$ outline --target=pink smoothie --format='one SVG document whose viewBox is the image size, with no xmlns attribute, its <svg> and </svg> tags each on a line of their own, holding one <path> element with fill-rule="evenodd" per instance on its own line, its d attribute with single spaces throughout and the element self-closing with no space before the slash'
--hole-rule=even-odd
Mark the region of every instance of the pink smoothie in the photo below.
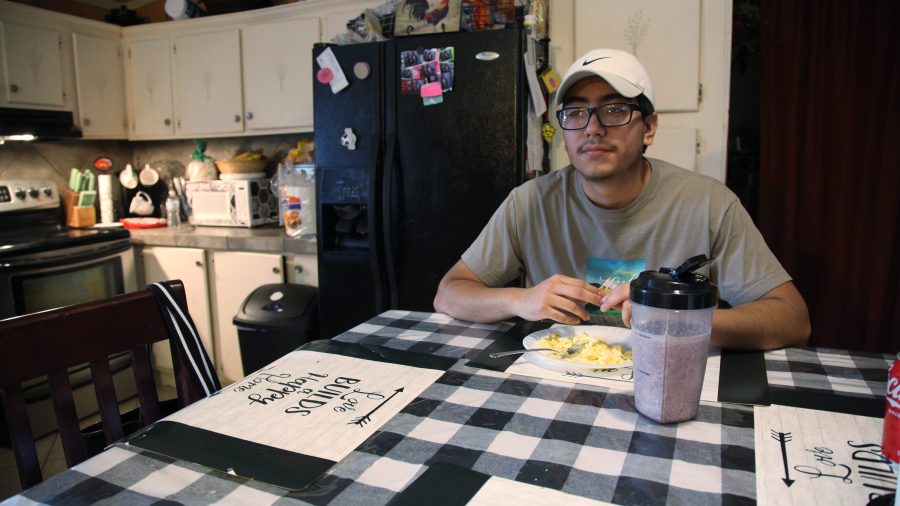
<svg viewBox="0 0 900 506">
<path fill-rule="evenodd" d="M 661 423 L 670 423 L 688 420 L 696 416 L 704 377 L 709 344 L 709 335 L 669 337 L 652 335 L 635 332 L 633 341 L 634 361 L 634 380 L 635 404 L 638 411 L 649 418 Z"/>
</svg>

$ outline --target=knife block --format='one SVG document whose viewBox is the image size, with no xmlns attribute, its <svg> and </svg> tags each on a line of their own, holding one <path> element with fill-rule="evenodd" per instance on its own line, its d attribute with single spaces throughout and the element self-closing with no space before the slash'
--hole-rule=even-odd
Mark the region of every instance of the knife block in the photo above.
<svg viewBox="0 0 900 506">
<path fill-rule="evenodd" d="M 63 196 L 66 216 L 66 225 L 70 227 L 90 227 L 96 224 L 96 213 L 93 206 L 87 207 L 81 207 L 77 206 L 78 198 L 78 194 L 68 188 Z"/>
</svg>

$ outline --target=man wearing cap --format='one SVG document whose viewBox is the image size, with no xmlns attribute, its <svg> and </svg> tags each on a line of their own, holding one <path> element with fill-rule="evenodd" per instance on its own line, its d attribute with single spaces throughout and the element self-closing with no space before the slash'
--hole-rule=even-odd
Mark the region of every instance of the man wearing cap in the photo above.
<svg viewBox="0 0 900 506">
<path fill-rule="evenodd" d="M 601 311 L 621 310 L 624 323 L 630 325 L 629 282 L 639 271 L 678 266 L 687 259 L 702 253 L 715 260 L 701 271 L 718 286 L 720 298 L 732 307 L 714 311 L 712 345 L 731 348 L 766 349 L 805 344 L 811 331 L 806 305 L 787 272 L 775 258 L 735 195 L 718 181 L 659 160 L 645 158 L 642 153 L 654 140 L 659 116 L 654 112 L 652 83 L 642 64 L 628 52 L 597 48 L 575 61 L 566 73 L 556 95 L 558 117 L 571 165 L 526 183 L 513 190 L 472 245 L 442 279 L 434 303 L 438 311 L 469 321 L 492 322 L 514 317 L 577 324 L 591 317 L 584 305 L 598 305 Z M 508 285 L 524 275 L 526 289 Z"/>
</svg>

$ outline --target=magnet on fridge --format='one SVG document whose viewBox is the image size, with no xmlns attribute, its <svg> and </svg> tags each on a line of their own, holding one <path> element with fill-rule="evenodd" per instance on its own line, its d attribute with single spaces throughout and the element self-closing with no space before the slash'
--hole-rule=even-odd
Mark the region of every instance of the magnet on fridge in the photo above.
<svg viewBox="0 0 900 506">
<path fill-rule="evenodd" d="M 557 72 L 553 68 L 549 68 L 541 73 L 539 77 L 543 83 L 545 89 L 548 94 L 556 91 L 559 86 L 561 79 Z"/>
<path fill-rule="evenodd" d="M 324 50 L 316 57 L 316 61 L 319 65 L 320 69 L 317 73 L 317 80 L 322 83 L 327 83 L 331 86 L 332 93 L 337 93 L 348 86 L 349 84 L 336 57 L 330 47 Z"/>
<path fill-rule="evenodd" d="M 423 105 L 428 106 L 438 104 L 443 102 L 443 93 L 440 82 L 433 82 L 424 85 L 421 87 L 420 94 L 423 100 Z"/>
<path fill-rule="evenodd" d="M 352 129 L 353 128 L 344 128 L 344 134 L 341 136 L 340 141 L 341 145 L 345 147 L 348 150 L 356 150 L 356 141 L 357 139 Z"/>
<path fill-rule="evenodd" d="M 353 72 L 355 77 L 361 80 L 368 78 L 371 72 L 371 69 L 368 63 L 364 62 L 356 62 L 353 67 Z"/>
<path fill-rule="evenodd" d="M 330 83 L 333 79 L 334 75 L 333 71 L 328 68 L 320 68 L 316 75 L 318 82 L 323 83 L 321 84 L 326 84 Z"/>
</svg>

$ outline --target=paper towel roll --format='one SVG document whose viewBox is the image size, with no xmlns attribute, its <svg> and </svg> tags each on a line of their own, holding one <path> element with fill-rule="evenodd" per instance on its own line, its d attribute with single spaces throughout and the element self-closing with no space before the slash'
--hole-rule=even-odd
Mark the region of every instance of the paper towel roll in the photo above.
<svg viewBox="0 0 900 506">
<path fill-rule="evenodd" d="M 106 224 L 113 223 L 115 218 L 114 213 L 114 207 L 112 189 L 112 176 L 107 174 L 98 175 L 98 190 L 100 205 L 100 215 L 101 223 Z"/>
</svg>

